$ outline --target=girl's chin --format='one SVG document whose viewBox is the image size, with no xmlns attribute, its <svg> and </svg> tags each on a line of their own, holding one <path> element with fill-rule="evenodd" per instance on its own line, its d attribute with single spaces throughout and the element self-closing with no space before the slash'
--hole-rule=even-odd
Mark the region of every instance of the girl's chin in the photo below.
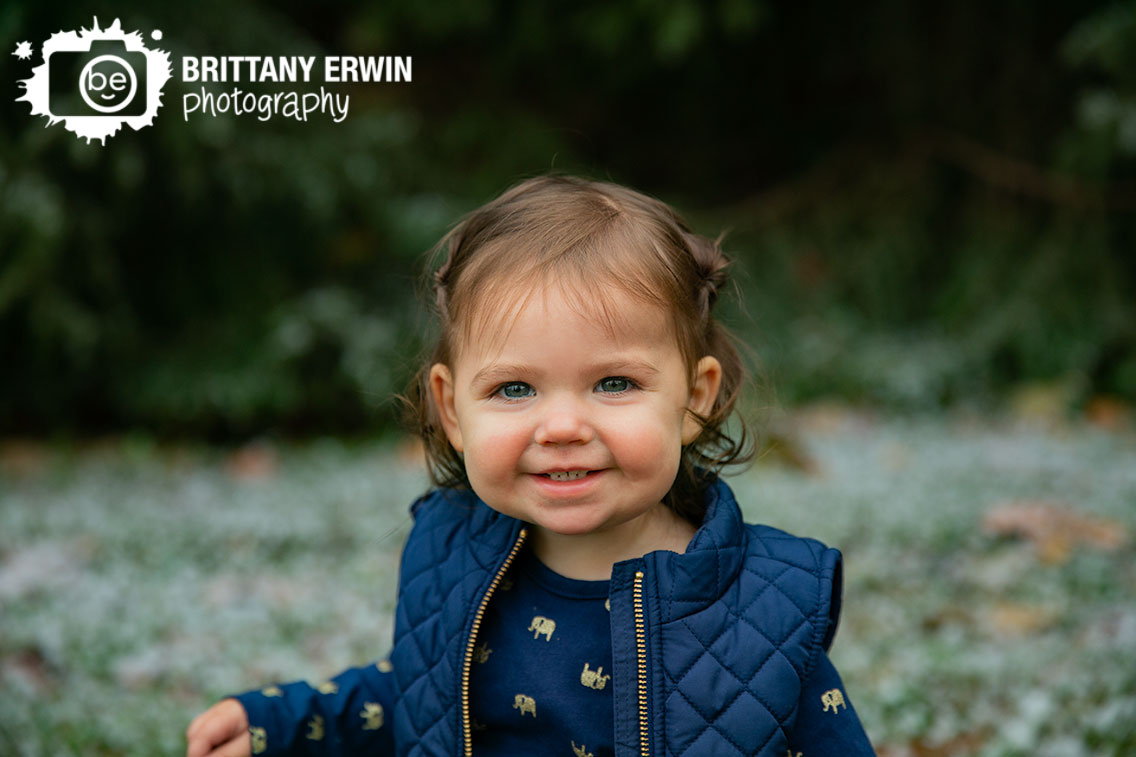
<svg viewBox="0 0 1136 757">
<path fill-rule="evenodd" d="M 604 524 L 593 518 L 583 518 L 557 517 L 555 518 L 540 518 L 533 523 L 536 527 L 551 536 L 572 537 L 584 537 L 597 535 Z"/>
<path fill-rule="evenodd" d="M 593 505 L 564 508 L 555 508 L 540 510 L 530 522 L 550 536 L 569 537 L 578 537 L 582 540 L 589 537 L 607 540 L 614 538 L 621 538 L 621 533 L 630 537 L 634 533 L 638 533 L 642 528 L 644 512 L 620 519 L 616 513 L 600 509 Z"/>
</svg>

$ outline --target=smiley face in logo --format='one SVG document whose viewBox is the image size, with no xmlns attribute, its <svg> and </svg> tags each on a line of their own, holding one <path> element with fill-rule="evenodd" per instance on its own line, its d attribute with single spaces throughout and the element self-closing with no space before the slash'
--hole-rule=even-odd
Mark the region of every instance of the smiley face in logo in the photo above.
<svg viewBox="0 0 1136 757">
<path fill-rule="evenodd" d="M 93 58 L 85 65 L 80 74 L 78 83 L 80 95 L 89 107 L 101 113 L 116 113 L 131 103 L 137 90 L 138 80 L 133 68 L 127 61 L 115 55 L 105 54 Z"/>
</svg>

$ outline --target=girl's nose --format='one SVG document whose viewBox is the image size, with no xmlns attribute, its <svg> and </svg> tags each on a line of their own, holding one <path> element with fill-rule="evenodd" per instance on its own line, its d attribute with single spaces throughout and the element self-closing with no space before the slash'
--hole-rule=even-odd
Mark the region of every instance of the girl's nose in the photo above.
<svg viewBox="0 0 1136 757">
<path fill-rule="evenodd" d="M 544 445 L 579 444 L 588 443 L 594 436 L 594 431 L 579 403 L 566 398 L 549 401 L 535 433 L 535 442 Z"/>
</svg>

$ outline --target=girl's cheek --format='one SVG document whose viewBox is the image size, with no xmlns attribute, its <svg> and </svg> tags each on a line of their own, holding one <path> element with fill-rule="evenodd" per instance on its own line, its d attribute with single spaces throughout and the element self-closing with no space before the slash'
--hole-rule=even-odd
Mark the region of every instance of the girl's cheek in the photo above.
<svg viewBox="0 0 1136 757">
<path fill-rule="evenodd" d="M 513 418 L 488 419 L 485 423 L 479 424 L 475 432 L 477 443 L 487 446 L 500 449 L 506 449 L 516 446 L 522 446 L 527 445 L 527 440 L 531 435 L 524 424 Z"/>
<path fill-rule="evenodd" d="M 617 448 L 630 457 L 651 460 L 668 457 L 671 453 L 678 454 L 681 449 L 681 424 L 672 424 L 652 414 L 635 419 L 627 418 L 621 422 L 609 424 L 605 436 L 608 446 Z"/>
</svg>

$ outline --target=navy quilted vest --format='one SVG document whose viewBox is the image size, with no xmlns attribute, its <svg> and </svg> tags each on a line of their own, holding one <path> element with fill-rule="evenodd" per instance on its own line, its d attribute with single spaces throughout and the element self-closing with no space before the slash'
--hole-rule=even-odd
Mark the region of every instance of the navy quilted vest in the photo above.
<svg viewBox="0 0 1136 757">
<path fill-rule="evenodd" d="M 837 551 L 765 526 L 745 526 L 731 490 L 718 480 L 707 491 L 707 516 L 683 555 L 662 551 L 614 565 L 611 584 L 611 621 L 617 755 L 752 755 L 783 757 L 788 749 L 786 734 L 794 723 L 803 682 L 833 639 L 839 610 L 841 557 Z M 462 671 L 477 610 L 518 539 L 524 524 L 492 511 L 470 491 L 435 490 L 412 505 L 416 522 L 403 554 L 392 660 L 398 693 L 392 720 L 398 755 L 452 755 L 464 753 Z"/>
</svg>

